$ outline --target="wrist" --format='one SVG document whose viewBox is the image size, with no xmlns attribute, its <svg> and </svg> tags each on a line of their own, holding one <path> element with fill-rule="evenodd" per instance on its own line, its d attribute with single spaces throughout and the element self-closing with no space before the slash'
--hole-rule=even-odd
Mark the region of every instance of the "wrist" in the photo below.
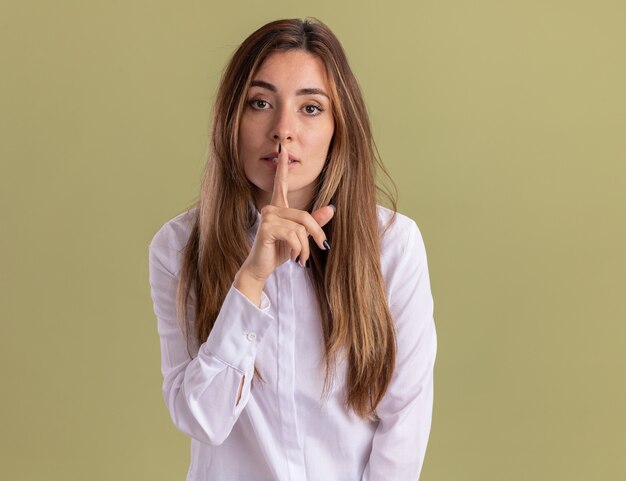
<svg viewBox="0 0 626 481">
<path fill-rule="evenodd" d="M 247 266 L 245 262 L 240 268 L 235 277 L 235 281 L 244 282 L 245 284 L 258 287 L 262 290 L 264 287 L 266 281 L 266 277 L 260 276 Z"/>
<path fill-rule="evenodd" d="M 257 306 L 260 307 L 262 294 L 265 284 L 265 279 L 258 277 L 244 268 L 241 268 L 235 276 L 234 287 L 237 289 L 243 294 L 252 302 Z"/>
</svg>

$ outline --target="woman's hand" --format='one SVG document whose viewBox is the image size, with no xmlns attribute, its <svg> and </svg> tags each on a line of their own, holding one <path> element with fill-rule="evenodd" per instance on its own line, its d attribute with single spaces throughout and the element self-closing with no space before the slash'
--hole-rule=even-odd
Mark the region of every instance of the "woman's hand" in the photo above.
<svg viewBox="0 0 626 481">
<path fill-rule="evenodd" d="M 310 235 L 321 249 L 325 249 L 326 236 L 322 228 L 334 216 L 334 209 L 328 205 L 310 214 L 305 211 L 289 208 L 287 199 L 288 185 L 288 154 L 287 149 L 279 146 L 278 160 L 271 203 L 261 209 L 261 221 L 250 253 L 237 274 L 235 284 L 255 286 L 251 288 L 259 297 L 266 280 L 272 272 L 290 258 L 294 260 L 299 257 L 300 264 L 304 266 L 310 255 L 308 236 Z"/>
</svg>

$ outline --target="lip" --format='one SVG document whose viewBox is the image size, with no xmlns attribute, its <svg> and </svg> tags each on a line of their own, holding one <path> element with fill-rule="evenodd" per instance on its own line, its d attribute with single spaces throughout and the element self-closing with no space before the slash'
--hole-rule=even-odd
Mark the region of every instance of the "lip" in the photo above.
<svg viewBox="0 0 626 481">
<path fill-rule="evenodd" d="M 275 170 L 277 168 L 278 164 L 279 163 L 274 163 L 273 160 L 267 159 L 261 158 L 263 159 L 260 159 L 262 163 L 270 168 Z M 290 170 L 299 165 L 300 163 L 299 161 L 295 161 L 290 164 L 288 164 L 288 169 Z"/>
<path fill-rule="evenodd" d="M 277 158 L 280 154 L 276 151 L 272 151 L 265 154 L 261 157 L 261 160 Z M 299 159 L 298 159 L 291 155 L 290 156 L 289 154 L 288 159 L 293 161 L 300 162 Z"/>
</svg>

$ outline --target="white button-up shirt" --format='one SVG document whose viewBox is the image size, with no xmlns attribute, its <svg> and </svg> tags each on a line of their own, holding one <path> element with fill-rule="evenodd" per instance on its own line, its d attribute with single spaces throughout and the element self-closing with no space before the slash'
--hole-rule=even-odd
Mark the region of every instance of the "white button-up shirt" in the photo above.
<svg viewBox="0 0 626 481">
<path fill-rule="evenodd" d="M 259 307 L 233 286 L 229 290 L 213 328 L 205 343 L 192 345 L 190 355 L 176 316 L 176 292 L 183 250 L 189 237 L 198 208 L 194 208 L 167 221 L 155 235 L 149 247 L 150 284 L 160 339 L 164 399 L 176 427 L 191 437 L 191 460 L 187 480 L 251 481 L 280 480 L 300 481 L 417 480 L 423 464 L 431 423 L 433 396 L 433 373 L 437 343 L 426 254 L 422 236 L 414 221 L 400 213 L 381 241 L 381 262 L 390 309 L 396 325 L 397 355 L 395 370 L 389 387 L 377 409 L 378 421 L 363 420 L 345 407 L 346 360 L 339 361 L 334 382 L 327 398 L 321 398 L 324 380 L 324 352 L 320 318 L 314 292 L 305 268 L 289 260 L 274 271 L 266 282 Z M 392 211 L 377 205 L 379 226 L 382 230 Z M 261 215 L 255 210 L 257 219 L 248 236 L 252 244 Z M 264 379 L 251 382 L 255 364 Z M 193 323 L 193 296 L 189 306 Z M 243 378 L 241 398 L 237 400 Z"/>
</svg>

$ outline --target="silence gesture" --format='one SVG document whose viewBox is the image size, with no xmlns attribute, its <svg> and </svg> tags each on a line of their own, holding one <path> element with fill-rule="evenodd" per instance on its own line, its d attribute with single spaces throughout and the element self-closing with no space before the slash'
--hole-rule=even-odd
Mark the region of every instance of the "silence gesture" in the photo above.
<svg viewBox="0 0 626 481">
<path fill-rule="evenodd" d="M 289 259 L 294 260 L 299 257 L 299 263 L 304 266 L 310 255 L 308 236 L 310 235 L 321 249 L 331 248 L 321 227 L 331 220 L 334 214 L 333 206 L 325 206 L 310 214 L 303 210 L 288 208 L 288 197 L 289 159 L 287 149 L 279 143 L 272 198 L 270 203 L 261 209 L 261 221 L 250 254 L 242 266 L 238 274 L 238 278 L 244 275 L 255 280 L 258 285 L 263 284 L 272 272 Z"/>
</svg>

